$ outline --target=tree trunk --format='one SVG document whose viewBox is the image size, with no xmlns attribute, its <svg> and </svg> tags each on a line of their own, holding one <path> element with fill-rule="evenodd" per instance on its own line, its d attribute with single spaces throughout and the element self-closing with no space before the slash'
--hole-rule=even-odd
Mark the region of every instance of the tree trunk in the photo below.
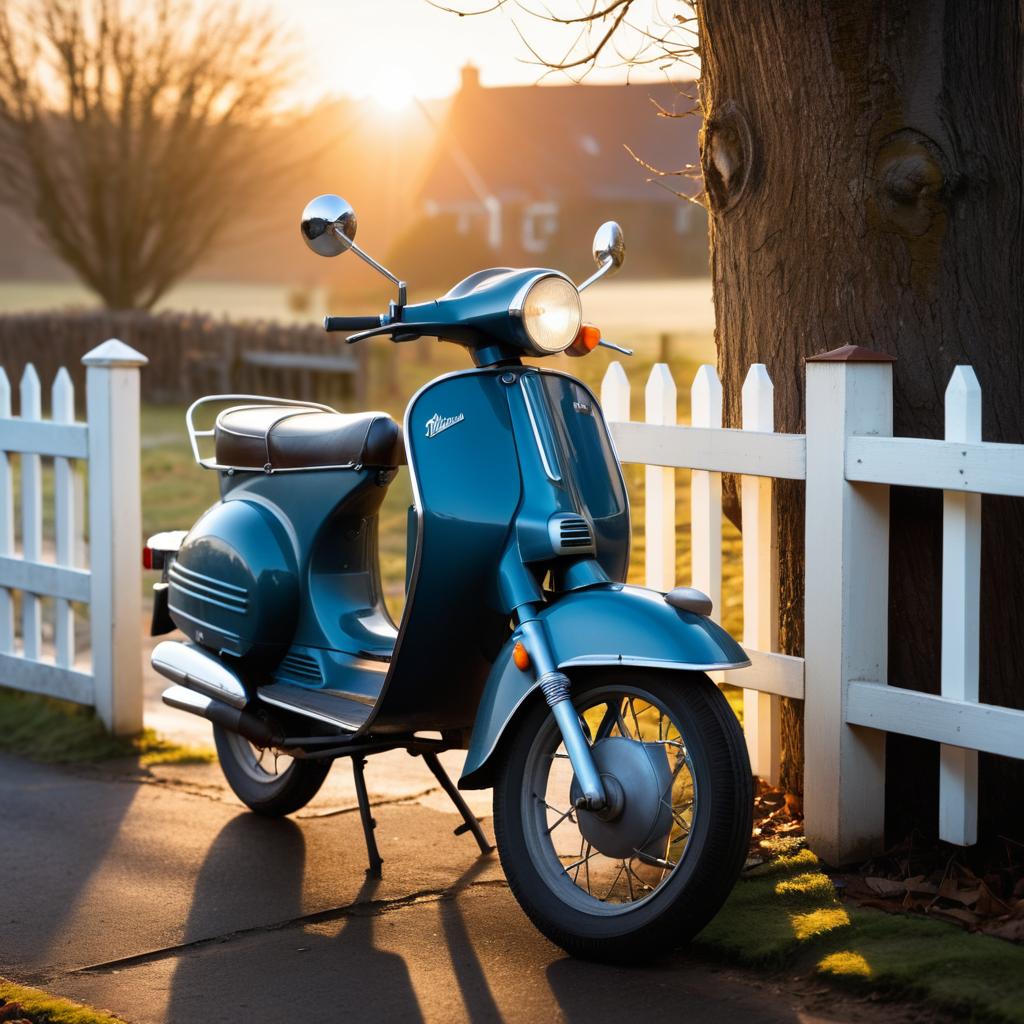
<svg viewBox="0 0 1024 1024">
<path fill-rule="evenodd" d="M 804 357 L 852 342 L 895 355 L 895 434 L 942 437 L 944 390 L 955 364 L 971 364 L 982 383 L 985 440 L 1024 443 L 1024 334 L 1022 152 L 1022 11 L 1020 2 L 965 3 L 907 0 L 701 0 L 702 160 L 709 206 L 717 346 L 729 426 L 740 426 L 740 386 L 750 362 L 765 362 L 776 388 L 777 430 L 803 431 Z M 891 497 L 889 682 L 937 693 L 940 675 L 941 493 L 894 487 Z M 1024 707 L 1024 587 L 1024 501 L 983 498 L 981 700 L 1013 707 Z M 887 822 L 891 840 L 918 826 L 933 834 L 937 817 L 938 745 L 889 736 Z M 782 482 L 777 489 L 780 557 L 780 649 L 803 653 L 803 485 Z M 1024 807 L 1022 762 L 981 757 L 981 821 L 990 836 L 997 828 L 1019 835 Z M 797 792 L 802 758 L 799 707 L 787 707 L 784 714 L 785 780 Z"/>
</svg>

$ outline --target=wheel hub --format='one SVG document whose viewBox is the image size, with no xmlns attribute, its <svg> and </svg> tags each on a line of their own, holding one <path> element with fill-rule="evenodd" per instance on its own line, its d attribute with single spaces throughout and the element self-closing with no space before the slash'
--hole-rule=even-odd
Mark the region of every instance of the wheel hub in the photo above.
<svg viewBox="0 0 1024 1024">
<path fill-rule="evenodd" d="M 590 750 L 604 785 L 608 803 L 599 813 L 580 808 L 577 812 L 579 830 L 586 840 L 601 853 L 612 858 L 627 858 L 655 846 L 668 835 L 672 824 L 671 793 L 672 775 L 662 744 L 646 743 L 622 737 L 607 737 L 596 742 Z M 574 803 L 583 793 L 574 775 L 570 788 L 570 798 Z"/>
</svg>

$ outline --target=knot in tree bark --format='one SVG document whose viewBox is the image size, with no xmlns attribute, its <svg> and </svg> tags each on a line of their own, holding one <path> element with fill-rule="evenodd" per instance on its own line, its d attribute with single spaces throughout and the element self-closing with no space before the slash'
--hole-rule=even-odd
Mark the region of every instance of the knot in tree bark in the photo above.
<svg viewBox="0 0 1024 1024">
<path fill-rule="evenodd" d="M 701 158 L 705 187 L 711 209 L 718 214 L 733 207 L 741 196 L 749 180 L 753 155 L 752 135 L 746 116 L 737 104 L 731 100 L 724 103 L 707 118 L 701 134 Z"/>
<path fill-rule="evenodd" d="M 938 218 L 945 218 L 947 201 L 950 191 L 946 160 L 939 146 L 925 135 L 913 129 L 905 129 L 886 138 L 877 151 L 873 171 L 874 192 L 882 222 L 885 227 L 907 237 L 920 237 L 932 230 Z"/>
</svg>

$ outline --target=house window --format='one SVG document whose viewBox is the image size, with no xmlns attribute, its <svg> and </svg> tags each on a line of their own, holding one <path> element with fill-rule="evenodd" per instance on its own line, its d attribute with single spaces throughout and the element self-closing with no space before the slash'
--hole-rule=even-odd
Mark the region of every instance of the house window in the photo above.
<svg viewBox="0 0 1024 1024">
<path fill-rule="evenodd" d="M 523 208 L 522 233 L 522 247 L 527 252 L 544 252 L 547 248 L 549 239 L 556 233 L 558 225 L 557 219 L 558 207 L 556 203 L 549 201 L 529 203 Z"/>
</svg>

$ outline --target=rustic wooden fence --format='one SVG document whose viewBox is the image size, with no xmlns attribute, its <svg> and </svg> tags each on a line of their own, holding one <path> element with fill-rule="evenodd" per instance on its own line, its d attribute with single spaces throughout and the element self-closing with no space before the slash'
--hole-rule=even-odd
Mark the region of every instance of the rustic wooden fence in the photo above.
<svg viewBox="0 0 1024 1024">
<path fill-rule="evenodd" d="M 81 360 L 86 372 L 86 422 L 76 422 L 74 385 L 66 368 L 60 368 L 52 380 L 50 419 L 43 418 L 43 389 L 34 365 L 28 364 L 20 381 L 18 416 L 12 416 L 11 385 L 0 366 L 0 679 L 6 685 L 94 706 L 104 723 L 114 732 L 128 735 L 142 729 L 141 644 L 141 546 L 139 390 L 140 367 L 148 360 L 118 340 L 110 340 L 87 353 Z M 44 542 L 43 459 L 53 459 L 53 550 Z M 78 656 L 75 648 L 75 604 L 88 606 L 90 660 Z M 42 600 L 53 600 L 53 639 L 43 636 Z M 88 539 L 86 543 L 83 477 L 75 471 L 78 460 L 87 462 Z M 20 530 L 16 531 L 15 481 L 20 491 Z M 14 628 L 19 603 L 21 629 Z M 16 475 L 12 457 L 20 461 Z"/>
<path fill-rule="evenodd" d="M 94 310 L 8 314 L 0 316 L 0 364 L 13 367 L 32 362 L 43 380 L 51 379 L 64 367 L 80 390 L 84 384 L 85 371 L 80 361 L 83 354 L 93 347 L 97 338 L 114 337 L 147 354 L 149 369 L 140 382 L 144 401 L 190 403 L 198 393 L 252 392 L 257 384 L 254 373 L 245 364 L 245 355 L 286 353 L 335 358 L 346 350 L 336 334 L 325 334 L 320 324 L 292 325 L 261 321 L 238 321 L 199 313 L 127 311 Z M 273 390 L 296 396 L 303 394 L 302 383 L 279 376 Z M 352 356 L 361 363 L 356 380 L 357 390 L 365 385 L 366 346 L 357 346 Z"/>
<path fill-rule="evenodd" d="M 753 667 L 724 673 L 725 680 L 744 688 L 745 733 L 755 773 L 776 780 L 780 757 L 780 696 L 804 698 L 805 736 L 804 805 L 808 838 L 815 850 L 834 864 L 859 859 L 880 850 L 884 832 L 885 732 L 893 732 L 940 742 L 940 835 L 961 846 L 977 842 L 977 751 L 1024 759 L 1024 711 L 978 703 L 981 493 L 1024 497 L 1024 446 L 981 441 L 981 391 L 971 367 L 957 367 L 946 393 L 946 439 L 892 438 L 892 364 L 888 357 L 850 346 L 807 361 L 805 435 L 774 433 L 772 384 L 763 365 L 751 366 L 742 393 L 742 429 L 722 428 L 722 390 L 713 366 L 701 366 L 691 388 L 691 425 L 677 425 L 675 385 L 665 365 L 655 365 L 645 388 L 645 422 L 630 422 L 630 385 L 620 364 L 612 363 L 602 385 L 602 402 L 622 462 L 646 464 L 647 583 L 660 590 L 676 585 L 674 470 L 692 470 L 691 503 L 692 583 L 721 606 L 721 473 L 741 475 L 744 636 Z M 889 489 L 896 485 L 944 490 L 941 693 L 934 695 L 890 685 L 887 676 Z M 778 613 L 776 530 L 772 521 L 772 480 L 806 480 L 805 651 L 803 659 L 775 653 Z"/>
</svg>

